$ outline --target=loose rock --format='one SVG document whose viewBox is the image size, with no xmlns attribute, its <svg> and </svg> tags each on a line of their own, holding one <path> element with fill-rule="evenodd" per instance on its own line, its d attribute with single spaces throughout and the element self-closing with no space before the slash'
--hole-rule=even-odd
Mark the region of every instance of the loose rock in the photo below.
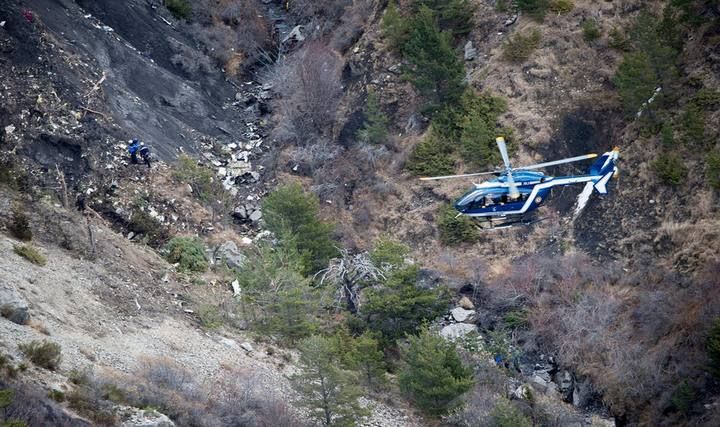
<svg viewBox="0 0 720 427">
<path fill-rule="evenodd" d="M 28 302 L 26 302 L 18 292 L 11 288 L 0 288 L 0 314 L 4 317 L 13 322 L 20 325 L 26 325 L 30 318 Z"/>
</svg>

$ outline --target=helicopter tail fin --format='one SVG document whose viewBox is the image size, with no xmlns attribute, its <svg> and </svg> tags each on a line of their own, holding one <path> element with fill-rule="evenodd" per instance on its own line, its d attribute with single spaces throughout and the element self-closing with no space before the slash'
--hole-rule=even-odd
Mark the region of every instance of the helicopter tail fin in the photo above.
<svg viewBox="0 0 720 427">
<path fill-rule="evenodd" d="M 608 192 L 607 188 L 607 184 L 617 170 L 616 166 L 614 169 L 608 172 L 604 175 L 596 182 L 595 181 L 594 187 L 597 192 L 601 194 L 607 194 Z"/>
</svg>

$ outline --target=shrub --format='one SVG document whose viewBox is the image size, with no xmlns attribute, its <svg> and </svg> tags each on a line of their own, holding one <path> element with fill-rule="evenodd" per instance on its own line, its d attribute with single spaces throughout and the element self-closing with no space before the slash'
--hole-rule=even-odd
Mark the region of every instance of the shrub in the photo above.
<svg viewBox="0 0 720 427">
<path fill-rule="evenodd" d="M 382 144 L 387 140 L 388 130 L 387 128 L 389 120 L 381 108 L 377 97 L 374 92 L 369 92 L 367 98 L 365 112 L 366 121 L 362 128 L 358 132 L 357 138 L 364 143 L 377 144 Z"/>
<path fill-rule="evenodd" d="M 33 246 L 28 244 L 29 245 L 13 245 L 13 249 L 15 253 L 21 256 L 36 265 L 43 266 L 47 264 L 47 259 L 40 253 L 38 249 Z"/>
<path fill-rule="evenodd" d="M 670 401 L 673 407 L 679 412 L 683 414 L 687 414 L 698 396 L 693 386 L 686 380 L 683 380 L 673 392 Z"/>
<path fill-rule="evenodd" d="M 669 148 L 673 147 L 675 142 L 674 137 L 674 129 L 671 120 L 665 120 L 661 128 L 661 141 L 664 146 Z"/>
<path fill-rule="evenodd" d="M 440 29 L 444 31 L 449 31 L 455 36 L 463 35 L 469 33 L 473 27 L 473 15 L 475 11 L 475 5 L 468 0 L 413 0 L 412 5 L 415 12 L 425 6 L 434 13 Z"/>
<path fill-rule="evenodd" d="M 217 188 L 220 184 L 215 180 L 213 171 L 209 168 L 198 164 L 197 161 L 188 155 L 184 154 L 178 157 L 178 164 L 173 173 L 173 177 L 179 181 L 190 185 L 194 196 L 201 201 L 206 203 L 212 200 L 217 192 Z"/>
<path fill-rule="evenodd" d="M 508 39 L 503 46 L 502 56 L 506 61 L 514 63 L 521 63 L 527 60 L 535 49 L 538 47 L 541 39 L 541 34 L 538 29 L 534 29 L 522 33 L 518 33 Z"/>
<path fill-rule="evenodd" d="M 21 344 L 17 347 L 30 359 L 30 361 L 36 365 L 46 369 L 53 370 L 57 369 L 61 360 L 61 348 L 59 344 L 44 340 L 42 342 L 35 340 L 28 343 Z"/>
<path fill-rule="evenodd" d="M 509 401 L 506 399 L 502 399 L 497 404 L 491 413 L 491 417 L 496 427 L 532 427 L 533 425 L 531 419 L 524 415 Z"/>
<path fill-rule="evenodd" d="M 313 195 L 305 193 L 300 184 L 292 184 L 279 187 L 265 198 L 262 204 L 263 217 L 268 229 L 284 240 L 293 240 L 299 252 L 303 258 L 303 273 L 314 273 L 326 267 L 329 260 L 338 254 L 336 243 L 331 235 L 335 225 L 321 221 L 318 217 L 319 211 L 319 204 L 317 198 Z"/>
<path fill-rule="evenodd" d="M 136 206 L 127 224 L 127 229 L 139 236 L 141 235 L 147 237 L 147 241 L 151 246 L 156 247 L 164 243 L 168 237 L 168 229 L 160 222 L 145 211 Z"/>
<path fill-rule="evenodd" d="M 450 204 L 442 206 L 439 210 L 437 219 L 440 241 L 445 245 L 458 245 L 464 243 L 476 242 L 480 235 L 477 227 L 469 217 L 463 215 L 459 215 L 458 211 Z"/>
<path fill-rule="evenodd" d="M 452 156 L 452 150 L 450 146 L 442 141 L 437 137 L 431 134 L 415 146 L 404 167 L 411 173 L 418 176 L 425 176 L 444 175 L 453 173 L 455 161 Z"/>
<path fill-rule="evenodd" d="M 213 305 L 209 304 L 205 304 L 200 306 L 197 310 L 198 316 L 200 319 L 201 326 L 206 329 L 214 329 L 218 328 L 223 325 L 223 319 L 222 315 L 217 307 Z"/>
<path fill-rule="evenodd" d="M 192 11 L 192 7 L 188 1 L 189 0 L 166 0 L 165 5 L 166 7 L 176 19 L 187 19 L 190 15 Z"/>
<path fill-rule="evenodd" d="M 626 51 L 630 50 L 632 46 L 630 41 L 623 31 L 618 28 L 613 28 L 609 34 L 609 46 L 614 49 L 622 51 Z"/>
<path fill-rule="evenodd" d="M 417 336 L 408 337 L 408 344 L 400 350 L 403 364 L 398 375 L 398 380 L 401 390 L 409 395 L 415 404 L 422 410 L 432 415 L 441 415 L 461 405 L 460 397 L 472 388 L 474 383 L 472 369 L 463 365 L 458 355 L 454 344 L 444 339 L 435 332 L 424 327 Z"/>
<path fill-rule="evenodd" d="M 706 349 L 710 362 L 709 368 L 712 373 L 718 377 L 720 377 L 720 317 L 714 320 L 712 325 L 707 334 L 706 341 Z"/>
<path fill-rule="evenodd" d="M 660 180 L 664 183 L 673 186 L 680 184 L 687 174 L 687 168 L 680 157 L 674 153 L 663 153 L 658 156 L 658 158 L 650 165 Z"/>
<path fill-rule="evenodd" d="M 25 214 L 20 208 L 16 207 L 13 211 L 13 219 L 8 228 L 12 235 L 17 238 L 24 241 L 30 241 L 32 238 L 32 233 L 27 216 Z"/>
<path fill-rule="evenodd" d="M 407 22 L 400 14 L 394 0 L 390 0 L 384 13 L 381 25 L 384 37 L 387 39 L 391 47 L 399 52 L 406 41 L 409 29 Z"/>
<path fill-rule="evenodd" d="M 681 117 L 680 122 L 683 134 L 683 142 L 687 144 L 693 144 L 702 146 L 706 144 L 705 137 L 705 124 L 703 112 L 697 107 L 693 105 L 689 105 Z"/>
<path fill-rule="evenodd" d="M 645 102 L 651 97 L 659 83 L 658 78 L 651 65 L 650 60 L 647 54 L 640 52 L 633 52 L 625 55 L 613 79 L 613 82 L 617 88 L 625 108 L 626 113 L 630 115 L 635 114 L 642 105 Z"/>
<path fill-rule="evenodd" d="M 706 157 L 706 166 L 705 170 L 706 174 L 706 178 L 709 184 L 712 188 L 716 190 L 720 190 L 720 150 L 714 150 L 709 153 Z"/>
<path fill-rule="evenodd" d="M 178 264 L 181 271 L 198 272 L 205 272 L 208 268 L 208 262 L 205 253 L 205 248 L 201 240 L 196 238 L 184 237 L 174 237 L 164 246 L 165 256 L 169 263 Z"/>
<path fill-rule="evenodd" d="M 410 248 L 406 245 L 387 236 L 381 236 L 375 243 L 374 247 L 370 253 L 370 257 L 374 265 L 381 268 L 384 266 L 390 266 L 396 268 L 404 265 L 406 256 L 410 253 Z"/>
<path fill-rule="evenodd" d="M 695 106 L 701 111 L 704 111 L 717 106 L 720 102 L 720 91 L 715 90 L 707 88 L 703 88 L 696 93 L 691 100 L 691 103 Z"/>
<path fill-rule="evenodd" d="M 585 40 L 590 42 L 598 39 L 601 35 L 601 31 L 599 26 L 597 22 L 593 19 L 589 19 L 582 22 L 581 27 L 583 32 L 583 36 Z"/>
<path fill-rule="evenodd" d="M 548 7 L 548 11 L 549 10 L 555 13 L 561 14 L 565 14 L 570 12 L 574 8 L 574 4 L 573 0 L 550 0 Z"/>
<path fill-rule="evenodd" d="M 550 4 L 550 0 L 517 0 L 516 3 L 518 8 L 529 16 L 537 20 L 542 21 L 547 11 Z"/>
</svg>

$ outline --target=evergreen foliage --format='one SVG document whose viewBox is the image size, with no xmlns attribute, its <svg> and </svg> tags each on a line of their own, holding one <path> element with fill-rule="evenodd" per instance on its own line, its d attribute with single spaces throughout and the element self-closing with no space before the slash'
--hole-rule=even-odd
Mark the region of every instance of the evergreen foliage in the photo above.
<svg viewBox="0 0 720 427">
<path fill-rule="evenodd" d="M 469 33 L 473 27 L 473 15 L 475 11 L 475 6 L 468 0 L 414 0 L 412 4 L 414 10 L 418 11 L 425 6 L 435 14 L 439 27 L 443 31 L 448 31 L 457 36 Z"/>
<path fill-rule="evenodd" d="M 358 139 L 364 143 L 377 144 L 381 144 L 387 141 L 389 119 L 382 110 L 375 92 L 368 92 L 365 111 L 366 121 L 362 129 L 358 130 Z"/>
<path fill-rule="evenodd" d="M 550 0 L 516 0 L 516 4 L 519 9 L 526 14 L 531 17 L 537 20 L 542 21 L 550 5 Z"/>
<path fill-rule="evenodd" d="M 411 154 L 406 163 L 405 168 L 411 173 L 418 176 L 429 176 L 453 174 L 455 162 L 452 156 L 452 147 L 442 141 L 436 135 L 431 134 L 415 146 Z"/>
<path fill-rule="evenodd" d="M 352 425 L 367 413 L 358 403 L 358 399 L 361 395 L 361 391 L 355 384 L 357 379 L 355 374 L 340 367 L 340 362 L 331 339 L 313 335 L 303 340 L 300 344 L 300 357 L 299 364 L 303 372 L 291 378 L 293 386 L 300 396 L 299 404 L 310 411 L 310 416 L 316 419 L 324 426 L 343 426 Z"/>
<path fill-rule="evenodd" d="M 683 137 L 683 143 L 690 145 L 696 145 L 701 146 L 706 144 L 705 135 L 705 122 L 703 113 L 696 105 L 689 105 L 680 118 L 680 123 L 682 127 Z"/>
<path fill-rule="evenodd" d="M 242 290 L 242 312 L 254 328 L 265 333 L 282 337 L 284 342 L 293 343 L 312 334 L 317 328 L 316 314 L 317 310 L 318 291 L 310 286 L 310 280 L 302 275 L 303 260 L 292 240 L 287 240 L 274 247 L 268 244 L 262 244 L 248 254 L 248 259 L 236 277 Z"/>
<path fill-rule="evenodd" d="M 393 49 L 399 52 L 402 48 L 407 40 L 409 29 L 407 22 L 400 14 L 394 0 L 390 0 L 383 16 L 381 27 L 384 35 Z"/>
<path fill-rule="evenodd" d="M 334 225 L 319 220 L 319 204 L 317 198 L 313 195 L 305 193 L 299 184 L 292 184 L 279 187 L 265 198 L 262 205 L 263 217 L 269 230 L 276 234 L 281 240 L 293 240 L 296 247 L 302 258 L 303 267 L 302 274 L 312 274 L 326 267 L 329 260 L 338 255 L 336 243 L 332 236 Z"/>
<path fill-rule="evenodd" d="M 508 399 L 501 399 L 496 405 L 491 413 L 491 417 L 495 427 L 532 427 L 533 425 L 532 420 L 520 412 Z"/>
<path fill-rule="evenodd" d="M 527 60 L 535 49 L 538 47 L 541 40 L 541 33 L 537 28 L 518 33 L 508 39 L 503 46 L 502 56 L 506 61 L 514 63 L 521 63 Z"/>
<path fill-rule="evenodd" d="M 406 256 L 410 253 L 410 248 L 406 245 L 387 236 L 381 236 L 375 243 L 374 247 L 370 253 L 370 258 L 375 266 L 386 269 L 398 268 L 404 265 Z M 391 267 L 389 268 L 385 268 L 385 266 Z"/>
<path fill-rule="evenodd" d="M 188 19 L 192 11 L 192 8 L 188 0 L 166 0 L 165 5 L 166 7 L 176 19 Z"/>
<path fill-rule="evenodd" d="M 386 383 L 385 373 L 386 371 L 386 365 L 383 352 L 380 346 L 380 339 L 379 334 L 369 331 L 365 331 L 360 335 L 356 337 L 351 336 L 346 328 L 340 328 L 332 337 L 334 349 L 344 368 L 358 373 L 360 379 L 367 388 L 376 390 Z"/>
<path fill-rule="evenodd" d="M 464 243 L 471 243 L 477 241 L 480 235 L 477 227 L 469 217 L 463 215 L 459 216 L 457 210 L 455 210 L 451 204 L 447 204 L 440 207 L 437 220 L 440 240 L 444 245 L 454 246 Z"/>
<path fill-rule="evenodd" d="M 681 382 L 673 392 L 670 401 L 674 408 L 679 412 L 683 414 L 687 414 L 695 401 L 698 397 L 694 388 L 687 380 Z"/>
<path fill-rule="evenodd" d="M 164 247 L 166 261 L 174 264 L 177 263 L 180 271 L 193 272 L 205 272 L 208 268 L 208 261 L 206 257 L 204 244 L 198 238 L 184 237 L 174 237 Z"/>
<path fill-rule="evenodd" d="M 706 348 L 708 356 L 710 362 L 709 369 L 716 377 L 720 377 L 720 317 L 714 320 L 710 329 L 708 332 L 706 340 Z"/>
<path fill-rule="evenodd" d="M 681 158 L 677 154 L 671 152 L 671 153 L 661 153 L 656 160 L 652 162 L 651 166 L 658 177 L 664 184 L 675 186 L 679 185 L 687 175 L 688 170 Z"/>
<path fill-rule="evenodd" d="M 641 13 L 637 19 L 630 34 L 633 50 L 625 54 L 612 81 L 617 87 L 627 115 L 634 115 L 639 109 L 653 94 L 657 87 L 662 87 L 663 91 L 653 105 L 661 105 L 662 98 L 672 94 L 678 74 L 676 63 L 678 54 L 675 47 L 677 44 L 673 31 L 665 27 L 672 26 L 668 21 L 663 26 L 657 18 L 647 13 Z"/>
<path fill-rule="evenodd" d="M 599 39 L 601 35 L 601 31 L 599 26 L 597 22 L 593 19 L 589 19 L 584 21 L 581 25 L 583 32 L 583 36 L 585 40 L 590 42 Z"/>
<path fill-rule="evenodd" d="M 366 300 L 362 308 L 362 315 L 368 328 L 381 334 L 381 344 L 384 348 L 394 344 L 395 340 L 416 332 L 423 322 L 431 320 L 439 316 L 446 311 L 450 300 L 449 292 L 444 285 L 434 289 L 421 288 L 417 284 L 419 270 L 417 266 L 409 266 L 395 271 L 382 286 L 371 288 L 366 291 Z"/>
<path fill-rule="evenodd" d="M 32 233 L 27 216 L 25 214 L 18 206 L 13 209 L 13 217 L 12 221 L 9 225 L 8 228 L 12 235 L 18 239 L 24 241 L 30 241 L 32 238 Z"/>
<path fill-rule="evenodd" d="M 474 382 L 472 369 L 463 365 L 452 342 L 447 341 L 436 333 L 423 326 L 418 336 L 408 336 L 408 345 L 401 349 L 401 354 L 403 365 L 398 375 L 398 381 L 402 391 L 408 394 L 415 404 L 422 410 L 432 415 L 441 415 L 461 405 L 460 397 L 473 387 Z"/>
<path fill-rule="evenodd" d="M 709 184 L 712 188 L 716 190 L 720 190 L 720 150 L 716 149 L 708 153 L 705 160 L 706 166 L 705 170 L 706 174 L 706 178 Z"/>
<path fill-rule="evenodd" d="M 433 11 L 422 5 L 416 14 L 410 19 L 408 37 L 401 49 L 403 56 L 411 66 L 406 71 L 406 77 L 416 88 L 426 101 L 425 109 L 430 115 L 441 109 L 443 105 L 455 103 L 463 93 L 465 85 L 464 81 L 465 73 L 464 65 L 452 47 L 452 37 L 449 33 L 440 31 Z"/>
</svg>

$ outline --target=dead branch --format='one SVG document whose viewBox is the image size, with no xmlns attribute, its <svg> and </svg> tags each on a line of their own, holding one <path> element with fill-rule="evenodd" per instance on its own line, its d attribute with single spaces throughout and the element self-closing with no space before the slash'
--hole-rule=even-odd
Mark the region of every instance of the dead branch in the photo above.
<svg viewBox="0 0 720 427">
<path fill-rule="evenodd" d="M 63 206 L 67 210 L 69 205 L 68 198 L 68 190 L 64 174 L 59 168 L 59 167 L 56 163 L 56 169 L 60 186 L 62 198 Z"/>
<path fill-rule="evenodd" d="M 89 97 L 92 93 L 98 90 L 101 84 L 105 81 L 106 77 L 106 74 L 104 70 L 101 77 L 96 83 L 95 83 L 88 93 L 84 95 L 85 98 Z"/>
<path fill-rule="evenodd" d="M 96 114 L 101 116 L 106 119 L 108 119 L 108 116 L 104 113 L 82 106 L 80 106 L 80 109 L 84 110 L 84 111 Z"/>
</svg>

